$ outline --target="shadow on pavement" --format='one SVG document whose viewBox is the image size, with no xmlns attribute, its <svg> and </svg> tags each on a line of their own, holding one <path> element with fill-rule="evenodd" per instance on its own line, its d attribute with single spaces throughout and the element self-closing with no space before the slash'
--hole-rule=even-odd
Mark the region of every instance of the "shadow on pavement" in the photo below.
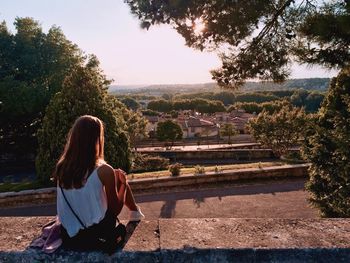
<svg viewBox="0 0 350 263">
<path fill-rule="evenodd" d="M 170 218 L 174 217 L 175 214 L 176 200 L 167 200 L 163 205 L 161 208 L 160 214 L 160 218 Z"/>
</svg>

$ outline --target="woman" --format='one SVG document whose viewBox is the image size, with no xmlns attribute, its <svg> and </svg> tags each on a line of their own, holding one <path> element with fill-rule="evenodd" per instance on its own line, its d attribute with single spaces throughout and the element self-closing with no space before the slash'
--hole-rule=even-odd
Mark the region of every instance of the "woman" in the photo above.
<svg viewBox="0 0 350 263">
<path fill-rule="evenodd" d="M 55 169 L 54 176 L 57 181 L 57 213 L 62 225 L 62 236 L 63 244 L 67 247 L 75 249 L 94 249 L 98 248 L 112 250 L 117 243 L 117 234 L 121 228 L 116 227 L 117 217 L 125 204 L 130 211 L 130 221 L 138 221 L 145 217 L 140 209 L 136 204 L 130 187 L 127 181 L 125 172 L 119 169 L 114 169 L 104 161 L 104 130 L 102 122 L 98 118 L 88 115 L 78 117 L 69 133 L 67 142 L 64 151 L 57 164 Z"/>
</svg>

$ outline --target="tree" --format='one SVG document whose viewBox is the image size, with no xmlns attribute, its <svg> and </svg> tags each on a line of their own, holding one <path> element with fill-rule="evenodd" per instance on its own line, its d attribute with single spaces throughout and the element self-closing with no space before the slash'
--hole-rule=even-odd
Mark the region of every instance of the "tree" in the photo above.
<svg viewBox="0 0 350 263">
<path fill-rule="evenodd" d="M 309 173 L 310 178 L 306 185 L 306 189 L 310 192 L 311 196 L 310 200 L 313 205 L 320 209 L 321 215 L 329 217 L 350 217 L 350 146 L 349 148 L 350 137 L 350 66 L 341 72 L 338 76 L 331 81 L 328 94 L 323 103 L 320 112 L 313 125 L 308 131 L 308 136 L 303 151 L 304 156 L 311 162 Z"/>
<path fill-rule="evenodd" d="M 170 120 L 166 120 L 168 121 L 160 122 L 158 123 L 156 132 L 157 138 L 160 141 L 171 141 L 171 146 L 173 146 L 174 141 L 182 139 L 183 133 L 181 128 L 180 125 Z"/>
<path fill-rule="evenodd" d="M 152 110 L 142 110 L 141 113 L 142 111 L 142 115 L 147 116 L 157 116 L 161 115 L 157 112 Z"/>
<path fill-rule="evenodd" d="M 317 64 L 332 68 L 341 68 L 349 64 L 350 60 L 350 32 L 350 2 L 341 0 L 327 1 L 308 0 L 304 1 L 284 0 L 246 1 L 248 0 L 228 1 L 220 0 L 216 1 L 208 0 L 180 1 L 164 1 L 124 0 L 130 7 L 132 13 L 140 19 L 142 27 L 147 29 L 151 26 L 157 24 L 169 24 L 186 39 L 186 44 L 190 47 L 202 50 L 215 50 L 220 54 L 222 62 L 221 68 L 212 71 L 213 78 L 222 86 L 235 88 L 240 85 L 247 79 L 258 78 L 264 80 L 271 79 L 277 82 L 281 82 L 290 74 L 289 66 L 293 60 L 300 63 Z"/>
<path fill-rule="evenodd" d="M 287 153 L 290 148 L 296 145 L 300 139 L 303 139 L 303 134 L 307 121 L 305 113 L 303 109 L 290 107 L 291 106 L 283 106 L 280 111 L 271 114 L 264 110 L 255 118 L 248 122 L 248 126 L 251 133 L 258 142 L 267 147 L 271 148 L 275 155 L 279 157 Z"/>
<path fill-rule="evenodd" d="M 126 97 L 122 99 L 121 98 L 121 102 L 129 109 L 134 110 L 132 111 L 137 111 L 141 106 L 136 100 L 130 97 Z"/>
<path fill-rule="evenodd" d="M 86 66 L 75 69 L 65 81 L 62 91 L 58 92 L 53 98 L 47 108 L 42 127 L 38 132 L 39 146 L 39 151 L 36 160 L 36 167 L 39 180 L 47 184 L 56 163 L 63 150 L 66 140 L 68 132 L 74 122 L 79 116 L 87 114 L 95 116 L 101 119 L 105 126 L 105 160 L 113 166 L 121 168 L 128 171 L 131 163 L 130 158 L 130 150 L 127 135 L 124 131 L 126 125 L 122 113 L 126 107 L 113 96 L 107 93 L 107 88 L 110 83 L 100 71 L 98 66 L 98 62 L 96 59 L 93 63 L 88 63 Z"/>
<path fill-rule="evenodd" d="M 132 147 L 136 150 L 138 150 L 137 149 L 136 145 L 138 140 L 147 137 L 146 126 L 148 121 L 138 112 L 128 111 L 127 110 L 124 114 L 124 119 L 126 123 L 126 131 L 129 137 L 130 143 Z"/>
<path fill-rule="evenodd" d="M 204 126 L 203 128 L 202 126 L 202 131 L 200 135 L 200 136 L 203 135 L 206 137 L 208 149 L 209 147 L 209 137 L 212 132 L 212 127 L 210 126 Z"/>
<path fill-rule="evenodd" d="M 319 110 L 323 100 L 324 100 L 325 95 L 323 93 L 317 92 L 311 92 L 307 97 L 305 103 L 305 110 L 308 112 L 316 112 Z"/>
<path fill-rule="evenodd" d="M 225 123 L 220 129 L 220 135 L 223 136 L 228 137 L 228 142 L 229 144 L 233 143 L 231 141 L 231 136 L 233 136 L 237 135 L 237 132 L 233 124 L 229 123 Z"/>
<path fill-rule="evenodd" d="M 9 31 L 5 22 L 0 23 L 0 99 L 1 103 L 0 112 L 0 142 L 1 146 L 0 155 L 5 154 L 13 154 L 18 157 L 26 158 L 30 155 L 34 155 L 37 147 L 37 142 L 36 133 L 41 124 L 45 109 L 51 98 L 56 92 L 60 91 L 65 78 L 74 68 L 87 62 L 89 58 L 83 55 L 79 48 L 68 40 L 57 26 L 51 27 L 47 33 L 44 33 L 39 23 L 31 18 L 16 18 L 14 23 L 15 27 L 15 34 Z"/>
<path fill-rule="evenodd" d="M 147 108 L 150 110 L 161 112 L 170 112 L 172 109 L 172 103 L 166 100 L 162 99 L 158 100 L 153 100 L 149 102 Z"/>
<path fill-rule="evenodd" d="M 230 112 L 237 110 L 243 110 L 248 113 L 252 113 L 251 114 L 255 113 L 257 114 L 261 112 L 262 110 L 261 104 L 259 104 L 255 102 L 247 102 L 241 103 L 243 102 L 239 102 L 229 107 L 227 111 Z"/>
<path fill-rule="evenodd" d="M 168 93 L 164 93 L 164 95 L 163 93 L 161 97 L 165 100 L 171 100 L 173 96 L 173 95 Z"/>
<path fill-rule="evenodd" d="M 306 98 L 308 97 L 309 93 L 309 92 L 303 89 L 299 89 L 294 92 L 294 93 L 290 98 L 291 103 L 295 106 L 297 107 L 301 107 L 305 105 L 306 103 Z"/>
</svg>

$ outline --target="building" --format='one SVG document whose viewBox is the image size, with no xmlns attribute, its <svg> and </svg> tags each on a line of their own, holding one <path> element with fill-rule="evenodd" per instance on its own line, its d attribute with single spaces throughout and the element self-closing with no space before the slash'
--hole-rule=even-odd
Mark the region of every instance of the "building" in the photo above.
<svg viewBox="0 0 350 263">
<path fill-rule="evenodd" d="M 212 122 L 198 117 L 191 116 L 187 118 L 182 120 L 177 120 L 180 125 L 183 131 L 183 137 L 186 138 L 207 137 L 211 137 L 218 136 L 219 132 L 219 128 L 216 124 Z"/>
</svg>

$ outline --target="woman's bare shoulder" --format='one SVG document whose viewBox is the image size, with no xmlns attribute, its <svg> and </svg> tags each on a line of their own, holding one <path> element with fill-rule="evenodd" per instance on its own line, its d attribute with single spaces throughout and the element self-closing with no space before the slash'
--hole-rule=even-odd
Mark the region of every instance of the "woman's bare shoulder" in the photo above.
<svg viewBox="0 0 350 263">
<path fill-rule="evenodd" d="M 114 180 L 114 171 L 113 167 L 106 163 L 99 166 L 99 167 L 97 171 L 99 177 L 102 182 L 103 183 L 107 182 L 111 180 L 115 181 Z"/>
</svg>

